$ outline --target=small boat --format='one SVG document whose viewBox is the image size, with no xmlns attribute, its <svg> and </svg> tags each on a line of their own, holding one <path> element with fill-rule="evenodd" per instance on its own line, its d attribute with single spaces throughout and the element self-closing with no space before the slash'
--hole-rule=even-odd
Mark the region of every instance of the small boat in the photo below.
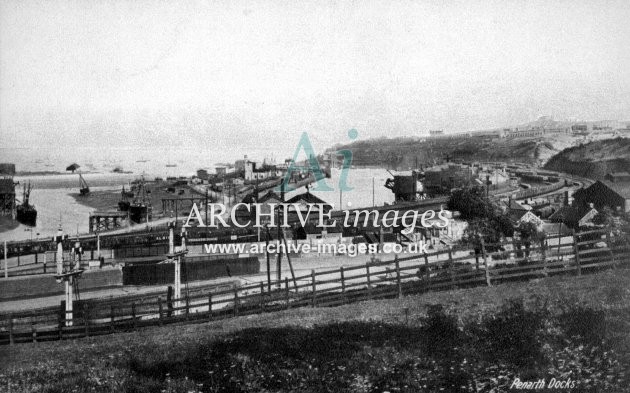
<svg viewBox="0 0 630 393">
<path fill-rule="evenodd" d="M 80 190 L 80 194 L 84 196 L 89 194 L 91 192 L 87 183 L 80 173 L 79 174 Z"/>
<path fill-rule="evenodd" d="M 29 200 L 32 187 L 29 181 L 28 185 L 24 184 L 23 199 L 22 204 L 18 205 L 16 209 L 16 217 L 17 221 L 25 225 L 33 227 L 36 226 L 37 212 L 34 206 L 29 204 Z"/>
</svg>

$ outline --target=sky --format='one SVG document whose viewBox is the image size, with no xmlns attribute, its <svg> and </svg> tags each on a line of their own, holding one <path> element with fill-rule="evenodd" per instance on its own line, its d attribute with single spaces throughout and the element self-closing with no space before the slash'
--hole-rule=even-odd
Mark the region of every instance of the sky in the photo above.
<svg viewBox="0 0 630 393">
<path fill-rule="evenodd" d="M 117 0 L 31 1 L 3 0 L 0 4 L 0 146 L 91 147 L 123 146 L 217 149 L 239 151 L 267 145 L 289 153 L 306 130 L 314 144 L 323 148 L 348 141 L 347 130 L 357 129 L 360 139 L 384 136 L 419 136 L 434 128 L 451 132 L 484 129 L 520 124 L 548 115 L 558 119 L 630 119 L 630 1 L 615 1 L 262 1 L 143 1 Z"/>
</svg>

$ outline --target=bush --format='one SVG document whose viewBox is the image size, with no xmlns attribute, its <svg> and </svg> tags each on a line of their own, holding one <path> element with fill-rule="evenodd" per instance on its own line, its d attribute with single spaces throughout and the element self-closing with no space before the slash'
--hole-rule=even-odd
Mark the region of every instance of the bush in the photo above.
<svg viewBox="0 0 630 393">
<path fill-rule="evenodd" d="M 562 313 L 557 316 L 557 323 L 569 340 L 574 340 L 579 343 L 584 344 L 596 345 L 601 344 L 604 339 L 606 331 L 606 316 L 604 310 L 596 310 L 587 306 L 576 304 L 571 304 L 563 307 Z"/>
<path fill-rule="evenodd" d="M 423 322 L 423 331 L 426 342 L 426 348 L 429 353 L 434 353 L 438 351 L 451 351 L 461 344 L 462 335 L 459 330 L 456 317 L 446 313 L 441 305 L 430 305 L 427 312 L 427 316 Z"/>
<path fill-rule="evenodd" d="M 519 366 L 531 366 L 544 360 L 542 353 L 542 343 L 540 335 L 545 319 L 544 313 L 540 311 L 526 311 L 522 300 L 512 300 L 503 307 L 498 313 L 484 317 L 477 333 L 479 344 L 489 359 L 497 358 Z"/>
</svg>

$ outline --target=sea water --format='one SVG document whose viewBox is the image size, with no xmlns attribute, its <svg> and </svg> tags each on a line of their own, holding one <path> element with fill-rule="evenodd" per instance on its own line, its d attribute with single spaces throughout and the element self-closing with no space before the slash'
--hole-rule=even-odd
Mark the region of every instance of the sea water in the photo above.
<svg viewBox="0 0 630 393">
<path fill-rule="evenodd" d="M 77 174 L 68 174 L 25 176 L 14 177 L 15 181 L 20 183 L 16 188 L 18 200 L 22 198 L 21 188 L 24 183 L 30 181 L 33 186 L 29 202 L 34 205 L 38 211 L 37 226 L 32 229 L 21 224 L 15 229 L 0 233 L 0 240 L 20 240 L 52 237 L 61 223 L 65 233 L 72 234 L 89 232 L 89 214 L 96 210 L 81 204 L 72 196 L 79 193 L 79 182 Z M 311 185 L 311 191 L 314 195 L 338 209 L 340 201 L 343 209 L 356 208 L 366 208 L 374 205 L 381 206 L 385 203 L 392 203 L 394 199 L 393 193 L 384 187 L 385 180 L 391 176 L 384 169 L 360 168 L 349 168 L 346 184 L 353 190 L 340 192 L 338 188 L 341 171 L 337 169 L 332 169 L 331 178 L 325 180 L 334 191 L 315 191 L 317 185 Z M 83 174 L 92 191 L 119 191 L 131 181 L 139 177 L 139 174 L 97 173 Z M 286 194 L 287 199 L 297 194 L 305 192 L 304 187 Z M 147 175 L 147 181 L 153 178 Z"/>
</svg>

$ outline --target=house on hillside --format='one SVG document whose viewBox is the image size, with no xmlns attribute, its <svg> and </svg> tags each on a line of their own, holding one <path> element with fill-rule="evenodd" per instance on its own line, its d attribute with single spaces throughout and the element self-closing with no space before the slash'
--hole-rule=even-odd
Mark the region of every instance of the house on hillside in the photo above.
<svg viewBox="0 0 630 393">
<path fill-rule="evenodd" d="M 474 168 L 464 165 L 450 163 L 433 167 L 425 170 L 424 189 L 430 193 L 434 193 L 438 194 L 454 188 L 463 187 L 472 184 L 476 176 L 476 172 Z"/>
<path fill-rule="evenodd" d="M 525 223 L 530 222 L 536 225 L 540 230 L 543 224 L 543 220 L 539 217 L 534 214 L 532 210 L 524 211 L 514 211 L 510 213 L 510 217 L 515 227 L 517 227 Z"/>
<path fill-rule="evenodd" d="M 282 176 L 283 172 L 274 165 L 263 164 L 259 168 L 255 162 L 247 161 L 245 165 L 244 177 L 246 181 L 250 181 L 263 180 Z"/>
<path fill-rule="evenodd" d="M 593 226 L 593 219 L 599 213 L 596 209 L 590 206 L 578 205 L 573 206 L 563 206 L 549 217 L 549 221 L 553 223 L 563 223 L 568 227 L 576 230 L 580 228 Z"/>
<path fill-rule="evenodd" d="M 552 223 L 544 222 L 542 226 L 542 232 L 547 236 L 553 236 L 557 235 L 568 236 L 572 234 L 572 230 L 568 226 L 563 223 Z"/>
<path fill-rule="evenodd" d="M 630 173 L 626 172 L 617 172 L 615 173 L 610 173 L 606 174 L 605 179 L 613 183 L 621 183 L 630 182 Z"/>
<path fill-rule="evenodd" d="M 293 227 L 296 239 L 318 238 L 331 237 L 340 237 L 342 232 L 341 228 L 320 228 L 308 223 L 304 226 L 302 226 L 297 215 L 298 211 L 305 220 L 308 212 L 311 220 L 319 217 L 321 205 L 324 214 L 328 214 L 332 208 L 327 202 L 307 191 L 307 192 L 293 196 L 286 201 L 287 204 L 291 204 L 287 210 L 289 214 L 289 221 L 294 223 Z"/>
<path fill-rule="evenodd" d="M 573 195 L 575 206 L 587 207 L 593 204 L 594 208 L 600 210 L 604 207 L 608 207 L 615 211 L 630 212 L 630 181 L 625 181 L 613 182 L 609 180 L 598 181 L 586 188 L 576 191 Z"/>
</svg>

